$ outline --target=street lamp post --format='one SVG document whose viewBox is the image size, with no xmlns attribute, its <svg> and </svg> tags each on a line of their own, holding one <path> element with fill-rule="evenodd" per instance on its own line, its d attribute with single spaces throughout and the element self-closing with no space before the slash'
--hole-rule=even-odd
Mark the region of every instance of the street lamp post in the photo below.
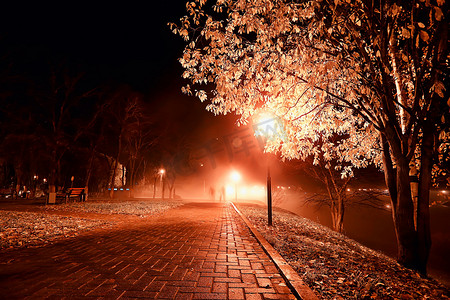
<svg viewBox="0 0 450 300">
<path fill-rule="evenodd" d="M 270 138 L 280 138 L 282 134 L 281 129 L 282 131 L 280 124 L 276 121 L 278 121 L 274 116 L 268 113 L 263 113 L 258 115 L 254 127 L 255 131 L 255 135 L 261 136 L 265 143 Z M 272 227 L 272 200 L 271 181 L 270 168 L 269 157 L 267 157 L 267 197 L 268 219 L 268 225 Z"/>
<path fill-rule="evenodd" d="M 206 181 L 205 177 L 204 172 L 202 172 L 203 176 L 202 174 L 203 178 L 203 196 L 206 197 Z M 200 167 L 203 168 L 204 166 L 204 164 L 202 163 L 200 163 Z"/>
<path fill-rule="evenodd" d="M 237 171 L 233 171 L 231 174 L 231 178 L 235 183 L 235 202 L 237 202 L 237 182 L 241 179 L 241 175 Z"/>
<path fill-rule="evenodd" d="M 268 215 L 268 225 L 271 226 L 272 226 L 272 198 L 271 185 L 270 166 L 268 161 L 267 163 L 267 197 Z"/>
<path fill-rule="evenodd" d="M 161 198 L 164 199 L 164 186 L 163 177 L 165 173 L 165 169 L 160 169 L 159 174 L 160 174 L 161 190 Z"/>
</svg>

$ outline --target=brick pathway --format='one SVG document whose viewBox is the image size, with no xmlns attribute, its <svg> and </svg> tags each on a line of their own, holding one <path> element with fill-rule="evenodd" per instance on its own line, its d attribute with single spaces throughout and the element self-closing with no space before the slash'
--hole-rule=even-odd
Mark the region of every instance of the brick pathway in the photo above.
<svg viewBox="0 0 450 300">
<path fill-rule="evenodd" d="M 161 216 L 139 222 L 125 224 L 106 231 L 99 230 L 83 234 L 76 238 L 63 240 L 53 245 L 5 252 L 0 254 L 0 298 L 10 299 L 19 298 L 89 298 L 121 299 L 134 298 L 179 299 L 294 299 L 279 273 L 235 211 L 229 205 L 201 203 L 191 203 L 175 209 Z"/>
</svg>

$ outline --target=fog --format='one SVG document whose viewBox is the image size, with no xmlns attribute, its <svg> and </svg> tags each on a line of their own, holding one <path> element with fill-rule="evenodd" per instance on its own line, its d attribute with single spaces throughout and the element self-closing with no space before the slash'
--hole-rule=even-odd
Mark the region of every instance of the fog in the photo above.
<svg viewBox="0 0 450 300">
<path fill-rule="evenodd" d="M 226 200 L 253 204 L 266 205 L 266 181 L 257 180 L 247 172 L 243 172 L 240 181 L 236 183 L 232 181 L 231 172 L 237 168 L 228 166 L 219 168 L 206 176 L 192 176 L 178 180 L 176 195 L 188 201 L 219 201 L 224 200 L 219 190 L 224 186 Z M 385 206 L 379 208 L 357 205 L 348 205 L 345 212 L 344 225 L 344 234 L 370 248 L 378 250 L 391 257 L 396 258 L 396 242 L 394 228 L 390 209 Z M 439 205 L 430 207 L 431 218 L 432 246 L 428 267 L 429 275 L 450 287 L 450 261 L 447 256 L 450 251 L 450 226 L 448 221 L 450 217 L 450 210 L 448 206 Z M 312 204 L 304 201 L 313 194 L 304 192 L 302 188 L 292 185 L 281 185 L 272 182 L 273 205 L 289 211 L 331 228 L 331 217 L 328 207 L 318 208 Z M 265 178 L 266 174 L 263 169 L 259 173 L 259 178 Z M 235 190 L 236 186 L 238 192 L 236 197 Z M 276 222 L 276 213 L 273 220 Z M 212 188 L 216 193 L 211 193 Z"/>
</svg>

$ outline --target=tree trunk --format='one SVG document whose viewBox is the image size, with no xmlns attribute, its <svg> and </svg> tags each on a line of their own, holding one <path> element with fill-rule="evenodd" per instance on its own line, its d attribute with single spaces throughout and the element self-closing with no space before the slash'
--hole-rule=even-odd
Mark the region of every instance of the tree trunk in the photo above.
<svg viewBox="0 0 450 300">
<path fill-rule="evenodd" d="M 91 154 L 89 160 L 88 166 L 86 174 L 85 187 L 85 200 L 89 199 L 88 198 L 88 189 L 90 180 L 92 173 L 93 168 L 93 164 L 95 152 L 96 147 L 92 147 Z"/>
<path fill-rule="evenodd" d="M 129 187 L 130 185 L 130 189 L 133 189 L 135 185 L 134 180 L 134 168 L 133 164 L 130 164 L 130 167 L 128 172 L 126 173 L 129 174 L 129 180 L 127 177 L 127 183 Z M 128 175 L 127 176 L 128 178 Z"/>
<path fill-rule="evenodd" d="M 23 167 L 22 163 L 18 163 L 16 166 L 15 171 L 16 179 L 16 183 L 14 195 L 14 198 L 17 198 L 19 194 L 19 192 L 23 183 Z"/>
<path fill-rule="evenodd" d="M 164 201 L 165 186 L 165 183 L 164 176 L 161 182 L 162 188 L 162 196 L 161 196 Z"/>
<path fill-rule="evenodd" d="M 394 168 L 392 163 L 389 144 L 384 136 L 381 136 L 383 153 L 383 161 L 386 184 L 389 190 L 391 200 L 392 214 L 395 229 L 397 244 L 397 258 L 398 262 L 406 267 L 417 271 L 426 276 L 426 266 L 431 245 L 429 205 L 429 191 L 431 184 L 431 172 L 433 147 L 433 136 L 424 129 L 423 139 L 421 165 L 419 180 L 419 193 L 417 202 L 416 215 L 411 191 L 411 187 L 409 175 L 410 171 L 409 161 L 401 154 L 397 153 L 396 162 L 396 168 Z"/>
<path fill-rule="evenodd" d="M 418 251 L 418 271 L 425 276 L 427 272 L 426 267 L 428 261 L 431 244 L 430 219 L 429 202 L 429 191 L 431 187 L 431 182 L 432 180 L 431 176 L 434 141 L 434 137 L 429 127 L 433 125 L 427 124 L 424 126 L 423 139 L 421 153 L 421 164 L 419 182 L 419 192 L 417 206 L 417 217 L 416 215 L 417 225 Z"/>
<path fill-rule="evenodd" d="M 110 189 L 111 187 L 110 194 L 110 195 L 111 200 L 114 196 L 114 191 L 115 181 L 116 171 L 118 164 L 119 159 L 121 151 L 122 142 L 121 135 L 122 137 L 122 132 L 120 132 L 118 139 L 118 150 L 116 160 L 114 161 L 113 168 L 113 172 L 111 180 Z"/>
<path fill-rule="evenodd" d="M 335 230 L 336 231 L 340 233 L 342 233 L 344 228 L 343 226 L 344 224 L 344 199 L 341 194 L 338 197 L 338 203 L 337 212 L 338 212 L 337 216 L 337 220 Z"/>
<path fill-rule="evenodd" d="M 396 205 L 397 193 L 397 188 L 395 172 L 392 161 L 388 143 L 384 135 L 382 134 L 380 135 L 381 139 L 382 156 L 384 171 L 386 185 L 389 191 L 390 196 L 392 201 L 391 206 L 393 210 Z"/>
<path fill-rule="evenodd" d="M 332 220 L 333 230 L 337 232 L 342 233 L 344 228 L 344 206 L 343 199 L 344 198 L 340 197 L 336 200 L 333 200 L 333 205 L 332 203 L 331 210 Z"/>
<path fill-rule="evenodd" d="M 113 165 L 112 176 L 110 184 L 110 190 L 109 197 L 112 199 L 114 196 L 114 189 L 115 183 L 116 171 L 118 163 L 118 162 L 119 161 L 115 160 Z"/>
<path fill-rule="evenodd" d="M 153 199 L 155 199 L 156 191 L 156 187 L 157 177 L 155 176 L 153 187 Z"/>
<path fill-rule="evenodd" d="M 332 221 L 333 230 L 336 230 L 337 211 L 336 206 L 334 202 L 334 199 L 330 199 L 331 202 L 330 209 Z"/>
<path fill-rule="evenodd" d="M 123 164 L 121 169 L 122 171 L 121 182 L 122 180 L 122 187 L 126 185 L 126 169 Z"/>
<path fill-rule="evenodd" d="M 397 193 L 396 206 L 393 206 L 393 218 L 396 234 L 398 251 L 397 256 L 398 262 L 406 267 L 416 270 L 418 270 L 418 262 L 417 235 L 414 223 L 414 207 L 411 194 L 409 175 L 409 162 L 402 158 L 397 160 Z"/>
<path fill-rule="evenodd" d="M 129 173 L 129 180 L 127 180 L 128 185 L 130 188 L 130 198 L 134 198 L 134 192 L 133 192 L 135 185 L 136 160 L 132 158 L 130 161 L 130 166 L 127 172 L 127 178 Z"/>
<path fill-rule="evenodd" d="M 57 190 L 57 173 L 58 173 L 56 169 L 57 167 L 55 162 L 54 166 L 50 172 L 49 181 L 48 179 L 49 185 L 49 193 L 55 193 Z"/>
</svg>

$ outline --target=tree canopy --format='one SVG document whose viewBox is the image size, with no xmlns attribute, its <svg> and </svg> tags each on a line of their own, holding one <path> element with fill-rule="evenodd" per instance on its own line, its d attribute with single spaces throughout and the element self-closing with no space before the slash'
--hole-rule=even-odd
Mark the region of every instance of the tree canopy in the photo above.
<svg viewBox="0 0 450 300">
<path fill-rule="evenodd" d="M 268 151 L 278 151 L 287 158 L 315 156 L 324 151 L 323 157 L 343 160 L 357 167 L 366 165 L 367 161 L 383 162 L 384 171 L 391 198 L 399 248 L 399 262 L 424 272 L 430 244 L 428 203 L 432 167 L 446 140 L 448 130 L 449 104 L 444 83 L 448 78 L 448 9 L 445 0 L 429 1 L 399 1 L 257 0 L 215 1 L 211 5 L 204 0 L 197 0 L 186 3 L 188 13 L 178 25 L 171 24 L 173 31 L 183 37 L 187 44 L 180 61 L 185 70 L 182 76 L 194 84 L 185 86 L 184 92 L 194 94 L 202 101 L 209 101 L 208 109 L 219 115 L 234 112 L 241 116 L 242 124 L 261 110 L 269 111 L 283 120 L 288 138 L 268 145 Z M 418 176 L 418 195 L 411 194 L 409 177 L 413 164 Z M 331 142 L 336 135 L 347 137 L 336 144 Z M 201 84 L 213 84 L 212 89 L 200 88 Z"/>
</svg>

